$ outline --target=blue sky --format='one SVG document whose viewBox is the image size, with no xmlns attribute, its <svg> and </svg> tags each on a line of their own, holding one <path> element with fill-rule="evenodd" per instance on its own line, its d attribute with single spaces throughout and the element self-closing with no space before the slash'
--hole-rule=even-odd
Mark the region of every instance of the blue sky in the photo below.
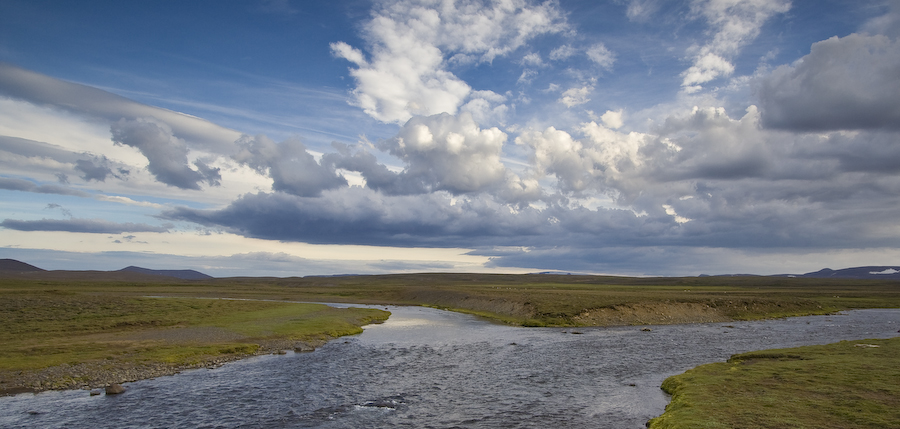
<svg viewBox="0 0 900 429">
<path fill-rule="evenodd" d="M 900 1 L 687 0 L 539 1 L 383 1 L 83 2 L 6 0 L 0 4 L 0 257 L 19 259 L 48 269 L 193 268 L 217 276 L 456 271 L 501 272 L 559 271 L 631 275 L 695 275 L 703 273 L 784 273 L 862 265 L 892 265 L 898 260 L 900 227 Z"/>
</svg>

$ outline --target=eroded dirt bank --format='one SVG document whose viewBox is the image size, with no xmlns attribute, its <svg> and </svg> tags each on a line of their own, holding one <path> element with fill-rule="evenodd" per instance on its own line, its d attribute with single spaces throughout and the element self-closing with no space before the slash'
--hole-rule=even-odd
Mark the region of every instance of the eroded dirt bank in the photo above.
<svg viewBox="0 0 900 429">
<path fill-rule="evenodd" d="M 726 322 L 733 320 L 721 313 L 721 311 L 706 304 L 694 303 L 654 303 L 650 304 L 634 304 L 622 305 L 606 308 L 601 308 L 584 311 L 573 318 L 577 325 L 600 326 L 627 325 L 643 325 L 701 323 Z"/>
</svg>

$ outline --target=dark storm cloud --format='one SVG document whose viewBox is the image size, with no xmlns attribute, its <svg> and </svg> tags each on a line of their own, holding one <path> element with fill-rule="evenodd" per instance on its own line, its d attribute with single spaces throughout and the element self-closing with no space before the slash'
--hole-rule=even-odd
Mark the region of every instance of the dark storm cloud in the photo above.
<svg viewBox="0 0 900 429">
<path fill-rule="evenodd" d="M 174 136 L 170 127 L 166 124 L 153 119 L 145 118 L 140 118 L 135 120 L 119 120 L 111 126 L 112 139 L 114 143 L 130 146 L 138 149 L 149 160 L 148 169 L 160 182 L 183 189 L 189 189 L 200 190 L 200 182 L 205 182 L 212 186 L 217 186 L 221 178 L 217 169 L 209 169 L 204 163 L 199 171 L 191 169 L 187 162 L 188 148 L 184 141 Z"/>
<path fill-rule="evenodd" d="M 793 64 L 779 67 L 762 80 L 758 93 L 761 105 L 763 124 L 773 128 L 802 131 L 881 129 L 900 130 L 900 43 L 883 35 L 870 36 L 859 34 L 852 34 L 842 38 L 835 37 L 813 44 L 810 53 Z"/>
<path fill-rule="evenodd" d="M 628 210 L 574 208 L 556 205 L 540 210 L 529 208 L 515 211 L 487 196 L 454 201 L 446 195 L 387 196 L 360 187 L 326 192 L 319 198 L 299 197 L 282 193 L 263 193 L 243 196 L 222 210 L 200 210 L 182 207 L 164 212 L 163 218 L 225 228 L 239 234 L 259 238 L 316 243 L 449 247 L 516 246 L 550 247 L 576 245 L 599 247 L 632 245 L 637 246 L 674 245 L 741 247 L 816 246 L 838 241 L 849 241 L 861 228 L 851 228 L 824 203 L 813 205 L 798 205 L 792 202 L 767 200 L 765 195 L 749 195 L 731 190 L 713 190 L 716 196 L 671 201 L 671 205 L 684 216 L 694 216 L 704 221 L 679 223 L 662 211 L 639 216 Z M 822 225 L 808 223 L 815 217 Z"/>
<path fill-rule="evenodd" d="M 100 219 L 66 219 L 62 220 L 46 219 L 27 221 L 22 220 L 6 219 L 0 223 L 0 227 L 14 230 L 25 231 L 58 231 L 84 233 L 93 233 L 116 234 L 127 232 L 168 232 L 171 227 L 159 227 L 145 224 L 125 223 L 120 223 L 112 222 Z"/>
<path fill-rule="evenodd" d="M 324 192 L 320 198 L 300 197 L 284 193 L 261 193 L 242 196 L 226 208 L 219 210 L 199 210 L 183 207 L 168 211 L 163 214 L 165 218 L 225 227 L 240 234 L 261 238 L 322 243 L 452 247 L 474 242 L 514 241 L 524 237 L 546 234 L 557 228 L 546 214 L 532 208 L 513 213 L 508 206 L 498 203 L 488 196 L 455 201 L 447 193 L 435 193 L 410 196 L 388 196 L 368 189 L 353 187 Z"/>
</svg>

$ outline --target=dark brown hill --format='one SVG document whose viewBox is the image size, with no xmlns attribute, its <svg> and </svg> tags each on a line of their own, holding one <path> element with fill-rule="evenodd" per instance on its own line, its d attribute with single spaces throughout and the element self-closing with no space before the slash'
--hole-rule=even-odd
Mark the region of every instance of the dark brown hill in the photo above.
<svg viewBox="0 0 900 429">
<path fill-rule="evenodd" d="M 133 266 L 130 266 L 118 271 L 121 272 L 132 272 L 144 274 L 173 277 L 185 280 L 204 280 L 213 278 L 213 277 L 195 270 L 156 270 Z"/>
<path fill-rule="evenodd" d="M 26 263 L 17 260 L 11 259 L 0 259 L 0 271 L 13 271 L 24 272 L 47 271 L 42 269 Z"/>
</svg>

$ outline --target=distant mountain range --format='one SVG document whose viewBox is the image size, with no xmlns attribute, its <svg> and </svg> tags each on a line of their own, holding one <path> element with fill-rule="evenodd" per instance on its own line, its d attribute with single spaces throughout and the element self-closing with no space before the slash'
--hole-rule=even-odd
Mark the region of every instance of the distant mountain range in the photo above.
<svg viewBox="0 0 900 429">
<path fill-rule="evenodd" d="M 825 278 L 856 279 L 900 280 L 900 266 L 864 266 L 834 270 L 827 268 L 814 272 L 802 274 L 781 274 L 769 277 Z M 212 279 L 212 276 L 193 270 L 155 270 L 134 266 L 130 266 L 116 271 L 72 271 L 72 273 L 103 273 L 127 275 L 135 274 L 145 276 L 162 276 L 184 280 L 199 280 Z M 14 259 L 0 259 L 0 273 L 20 273 L 24 274 L 36 272 L 64 273 L 64 271 L 48 271 Z M 752 274 L 725 274 L 716 277 L 739 276 L 757 276 Z M 563 272 L 549 271 L 535 274 L 572 274 Z M 339 276 L 351 276 L 356 274 L 345 274 Z"/>
<path fill-rule="evenodd" d="M 129 266 L 120 270 L 114 271 L 109 271 L 106 273 L 136 273 L 144 275 L 163 276 L 171 277 L 184 280 L 201 280 L 214 278 L 212 276 L 193 270 L 155 270 L 133 266 Z M 15 272 L 19 273 L 42 272 L 48 271 L 14 259 L 0 259 L 0 272 Z M 104 273 L 100 271 L 96 273 Z"/>
<path fill-rule="evenodd" d="M 780 276 L 789 277 L 818 278 L 833 278 L 856 279 L 885 279 L 900 280 L 900 266 L 868 266 L 864 267 L 857 267 L 834 270 L 826 268 L 818 271 L 799 275 L 794 275 L 786 274 Z"/>
</svg>

